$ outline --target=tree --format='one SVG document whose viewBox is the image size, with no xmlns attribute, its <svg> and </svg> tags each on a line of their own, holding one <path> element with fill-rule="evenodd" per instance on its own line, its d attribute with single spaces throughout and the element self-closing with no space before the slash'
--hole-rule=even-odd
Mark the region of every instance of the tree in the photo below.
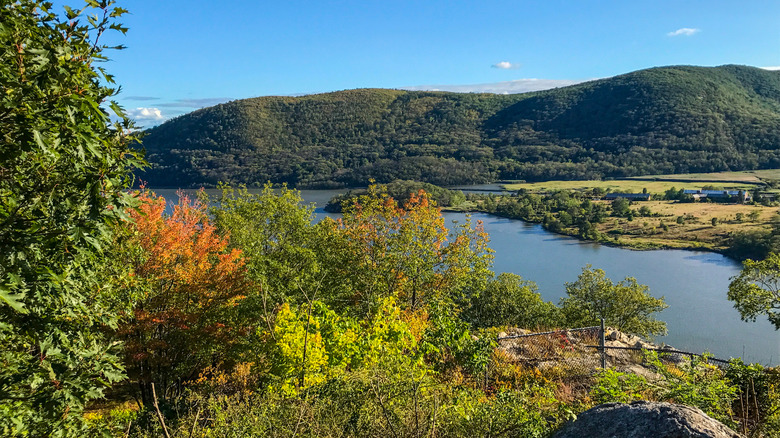
<svg viewBox="0 0 780 438">
<path fill-rule="evenodd" d="M 349 371 L 357 371 L 378 364 L 384 368 L 401 363 L 424 370 L 423 349 L 419 349 L 421 337 L 427 326 L 427 313 L 402 312 L 392 298 L 384 298 L 375 315 L 368 319 L 359 320 L 348 316 L 340 316 L 321 302 L 315 301 L 311 310 L 291 307 L 286 303 L 280 307 L 273 330 L 273 336 L 268 332 L 263 348 L 267 350 L 271 365 L 269 392 L 279 391 L 289 394 L 294 394 L 305 388 L 345 374 Z"/>
<path fill-rule="evenodd" d="M 762 261 L 754 261 L 749 259 L 744 262 L 742 271 L 739 276 L 733 278 L 729 286 L 728 299 L 734 302 L 734 306 L 740 313 L 742 320 L 747 321 L 755 321 L 758 316 L 766 315 L 769 321 L 774 325 L 776 330 L 780 329 L 780 255 L 776 253 L 769 253 L 766 259 Z"/>
<path fill-rule="evenodd" d="M 110 29 L 126 32 L 115 20 L 126 11 L 109 1 L 89 1 L 90 7 L 77 11 L 67 8 L 64 18 L 51 11 L 51 3 L 30 0 L 4 1 L 0 7 L 0 105 L 0 283 L 0 423 L 0 435 L 51 436 L 79 435 L 83 420 L 82 411 L 86 403 L 102 396 L 104 388 L 123 378 L 123 368 L 118 356 L 118 345 L 106 335 L 106 328 L 116 327 L 120 312 L 132 305 L 132 297 L 125 296 L 121 285 L 126 279 L 127 270 L 113 262 L 107 250 L 113 240 L 112 229 L 131 202 L 123 190 L 132 183 L 131 169 L 142 163 L 130 146 L 134 139 L 128 132 L 134 127 L 113 101 L 109 106 L 121 121 L 112 125 L 104 105 L 116 93 L 111 76 L 95 63 L 107 60 L 99 36 Z"/>
<path fill-rule="evenodd" d="M 629 277 L 616 284 L 606 277 L 604 270 L 594 269 L 589 265 L 584 268 L 576 282 L 566 284 L 567 297 L 560 300 L 560 304 L 566 323 L 572 326 L 596 325 L 602 317 L 606 324 L 624 332 L 645 336 L 666 333 L 666 324 L 650 316 L 668 307 L 662 298 L 656 298 L 647 293 L 648 287 L 637 283 L 635 278 Z"/>
<path fill-rule="evenodd" d="M 611 204 L 612 212 L 612 216 L 621 217 L 625 217 L 631 214 L 630 206 L 630 202 L 627 198 L 617 197 Z"/>
<path fill-rule="evenodd" d="M 264 314 L 268 329 L 272 326 L 270 318 L 276 308 L 284 302 L 303 303 L 306 297 L 301 294 L 301 289 L 314 290 L 318 281 L 320 269 L 316 250 L 318 241 L 317 230 L 313 223 L 313 207 L 304 205 L 299 192 L 283 187 L 276 191 L 268 183 L 259 194 L 252 194 L 244 187 L 236 189 L 226 186 L 222 187 L 223 191 L 217 202 L 209 210 L 215 225 L 223 234 L 230 233 L 230 247 L 240 248 L 245 256 L 248 276 L 257 290 L 249 294 L 242 306 L 253 308 L 254 314 Z"/>
<path fill-rule="evenodd" d="M 543 301 L 534 282 L 524 280 L 518 275 L 510 273 L 503 273 L 489 281 L 485 290 L 472 296 L 469 306 L 464 312 L 464 318 L 476 327 L 492 327 L 505 325 L 526 328 L 551 328 L 559 325 L 559 310 L 553 303 Z"/>
<path fill-rule="evenodd" d="M 417 309 L 437 300 L 443 300 L 455 304 L 464 302 L 473 291 L 482 290 L 490 277 L 491 251 L 487 246 L 488 237 L 480 223 L 474 224 L 469 220 L 448 232 L 440 211 L 432 202 L 425 191 L 418 192 L 402 207 L 394 200 L 371 186 L 367 194 L 356 198 L 353 204 L 345 206 L 343 219 L 339 221 L 325 220 L 320 223 L 321 233 L 325 242 L 320 253 L 321 264 L 327 271 L 323 288 L 331 294 L 330 303 L 350 304 L 351 309 L 358 308 L 367 315 L 375 310 L 383 297 L 394 297 L 402 308 Z"/>
<path fill-rule="evenodd" d="M 206 366 L 228 359 L 227 354 L 248 331 L 249 324 L 241 320 L 236 308 L 247 292 L 244 257 L 239 249 L 228 249 L 228 238 L 218 234 L 208 218 L 205 207 L 180 194 L 179 203 L 170 215 L 164 214 L 166 204 L 163 198 L 144 191 L 139 197 L 141 203 L 139 209 L 130 211 L 130 236 L 121 254 L 128 256 L 121 261 L 131 267 L 135 281 L 133 287 L 141 292 L 131 315 L 118 333 L 126 340 L 126 354 L 132 377 L 137 380 L 143 402 L 152 402 L 150 387 L 154 382 L 162 395 L 175 394 L 181 390 L 184 381 L 193 379 Z"/>
</svg>

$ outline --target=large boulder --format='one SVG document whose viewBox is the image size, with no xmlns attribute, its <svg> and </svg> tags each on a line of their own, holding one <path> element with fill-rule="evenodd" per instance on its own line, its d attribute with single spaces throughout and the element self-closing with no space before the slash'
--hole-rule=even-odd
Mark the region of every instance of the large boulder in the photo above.
<svg viewBox="0 0 780 438">
<path fill-rule="evenodd" d="M 574 421 L 566 424 L 553 438 L 578 438 L 582 437 L 599 438 L 684 438 L 692 437 L 701 438 L 741 437 L 737 433 L 707 415 L 697 408 L 669 403 L 639 401 L 628 404 L 616 403 L 601 404 L 583 413 Z"/>
</svg>

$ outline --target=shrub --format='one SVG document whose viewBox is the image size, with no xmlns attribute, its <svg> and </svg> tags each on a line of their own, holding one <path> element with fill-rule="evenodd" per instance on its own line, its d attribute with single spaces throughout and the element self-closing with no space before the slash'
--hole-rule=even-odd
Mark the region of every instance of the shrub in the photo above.
<svg viewBox="0 0 780 438">
<path fill-rule="evenodd" d="M 596 381 L 590 391 L 589 395 L 594 404 L 599 404 L 613 402 L 628 403 L 632 401 L 646 399 L 651 391 L 651 385 L 649 385 L 645 378 L 635 374 L 630 374 L 618 372 L 612 369 L 605 369 L 598 372 Z"/>
<path fill-rule="evenodd" d="M 647 352 L 646 360 L 664 379 L 656 391 L 656 397 L 660 400 L 697 407 L 710 416 L 731 427 L 735 425 L 732 419 L 732 402 L 736 399 L 737 389 L 721 369 L 707 362 L 707 356 L 702 358 L 696 357 L 680 364 L 668 364 L 662 363 L 657 352 Z"/>
</svg>

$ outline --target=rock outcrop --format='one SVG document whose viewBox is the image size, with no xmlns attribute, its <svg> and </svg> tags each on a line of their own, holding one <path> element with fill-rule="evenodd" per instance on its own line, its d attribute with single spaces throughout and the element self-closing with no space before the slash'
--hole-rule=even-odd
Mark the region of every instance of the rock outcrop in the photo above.
<svg viewBox="0 0 780 438">
<path fill-rule="evenodd" d="M 628 404 L 610 403 L 597 406 L 581 414 L 578 419 L 565 425 L 553 438 L 578 438 L 582 437 L 603 438 L 737 438 L 741 436 L 721 423 L 708 416 L 699 409 L 688 406 L 657 402 L 638 401 Z"/>
<path fill-rule="evenodd" d="M 510 328 L 499 334 L 499 347 L 509 359 L 541 370 L 558 367 L 564 367 L 584 371 L 600 369 L 600 355 L 597 349 L 591 346 L 598 344 L 599 329 L 595 327 L 588 330 L 563 330 L 539 335 L 535 335 L 528 330 L 516 328 Z M 605 337 L 605 347 L 616 347 L 607 351 L 607 361 L 609 366 L 620 372 L 628 372 L 640 375 L 649 380 L 656 380 L 659 376 L 643 363 L 643 352 L 631 349 L 674 349 L 665 345 L 659 346 L 634 335 L 626 334 L 607 326 Z M 680 354 L 668 354 L 664 356 L 664 361 L 680 363 L 688 357 Z"/>
</svg>

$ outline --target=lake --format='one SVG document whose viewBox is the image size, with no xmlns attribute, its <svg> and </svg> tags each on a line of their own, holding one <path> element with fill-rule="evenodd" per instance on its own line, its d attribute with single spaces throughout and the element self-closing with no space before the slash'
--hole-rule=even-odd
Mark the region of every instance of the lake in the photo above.
<svg viewBox="0 0 780 438">
<path fill-rule="evenodd" d="M 657 316 L 668 324 L 669 336 L 656 337 L 656 342 L 664 342 L 678 349 L 693 352 L 709 351 L 717 358 L 741 357 L 747 362 L 758 362 L 764 364 L 780 364 L 780 334 L 764 317 L 753 323 L 743 322 L 726 297 L 730 278 L 739 274 L 740 264 L 717 253 L 676 250 L 639 251 L 605 246 L 547 232 L 539 225 L 482 214 L 473 214 L 472 219 L 482 220 L 491 240 L 490 246 L 495 251 L 494 272 L 513 272 L 537 283 L 543 299 L 557 303 L 565 294 L 564 282 L 574 282 L 584 266 L 589 265 L 604 270 L 609 278 L 616 282 L 628 276 L 635 277 L 639 283 L 648 285 L 653 296 L 663 296 L 669 307 Z M 324 190 L 302 190 L 304 201 L 316 203 L 316 218 L 339 215 L 324 212 L 323 207 L 332 196 L 344 191 Z M 463 213 L 443 213 L 448 225 L 455 221 L 463 222 L 467 215 Z M 175 190 L 155 190 L 170 200 L 176 200 Z"/>
</svg>

